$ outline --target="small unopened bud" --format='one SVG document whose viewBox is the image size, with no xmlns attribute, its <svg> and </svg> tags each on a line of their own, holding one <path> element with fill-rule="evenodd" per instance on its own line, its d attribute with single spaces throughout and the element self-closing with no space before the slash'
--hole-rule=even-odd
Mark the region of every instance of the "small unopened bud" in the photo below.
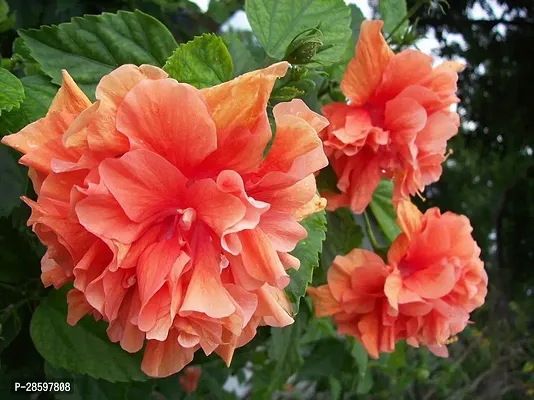
<svg viewBox="0 0 534 400">
<path fill-rule="evenodd" d="M 290 63 L 295 65 L 302 64 L 306 64 L 312 61 L 312 60 L 319 50 L 323 45 L 323 33 L 317 28 L 313 28 L 303 32 L 294 38 L 287 48 L 284 59 Z"/>
</svg>

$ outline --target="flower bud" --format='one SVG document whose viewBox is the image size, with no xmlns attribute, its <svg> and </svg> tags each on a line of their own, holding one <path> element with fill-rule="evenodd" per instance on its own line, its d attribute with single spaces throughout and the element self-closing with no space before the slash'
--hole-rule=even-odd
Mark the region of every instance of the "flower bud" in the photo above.
<svg viewBox="0 0 534 400">
<path fill-rule="evenodd" d="M 313 58 L 317 53 L 320 47 L 323 46 L 323 34 L 318 28 L 314 28 L 303 32 L 296 36 L 287 48 L 284 59 L 292 64 L 306 64 L 312 61 Z"/>
</svg>

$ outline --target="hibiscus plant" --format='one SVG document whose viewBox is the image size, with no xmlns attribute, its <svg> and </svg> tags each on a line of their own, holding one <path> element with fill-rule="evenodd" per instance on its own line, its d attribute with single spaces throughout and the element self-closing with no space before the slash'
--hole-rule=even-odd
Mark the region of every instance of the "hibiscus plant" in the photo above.
<svg viewBox="0 0 534 400">
<path fill-rule="evenodd" d="M 416 14 L 443 2 L 419 1 L 408 9 L 404 0 L 381 0 L 373 18 L 366 19 L 358 6 L 338 0 L 267 0 L 213 1 L 204 13 L 188 1 L 111 2 L 106 6 L 78 4 L 86 14 L 58 24 L 18 30 L 10 58 L 3 59 L 0 73 L 1 186 L 0 226 L 3 264 L 0 276 L 0 331 L 1 389 L 10 395 L 33 392 L 44 398 L 130 398 L 134 399 L 223 398 L 343 398 L 379 394 L 381 367 L 410 353 L 416 358 L 444 358 L 471 321 L 471 313 L 485 302 L 488 280 L 468 217 L 433 207 L 421 212 L 411 198 L 424 195 L 427 186 L 439 180 L 448 154 L 447 143 L 459 130 L 457 79 L 465 65 L 455 60 L 435 63 L 431 56 L 416 49 L 413 25 Z M 0 24 L 11 28 L 27 10 L 10 11 L 6 0 L 0 0 Z M 220 24 L 242 6 L 252 32 Z M 399 385 L 401 391 L 430 372 L 418 363 Z M 58 1 L 58 13 L 73 9 Z"/>
</svg>

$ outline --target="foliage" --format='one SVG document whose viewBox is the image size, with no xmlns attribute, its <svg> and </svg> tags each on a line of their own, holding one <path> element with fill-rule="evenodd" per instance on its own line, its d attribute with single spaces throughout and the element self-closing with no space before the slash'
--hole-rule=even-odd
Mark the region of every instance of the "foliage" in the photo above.
<svg viewBox="0 0 534 400">
<path fill-rule="evenodd" d="M 330 48 L 326 48 L 313 59 L 317 62 L 330 64 L 340 59 L 350 35 L 349 25 L 350 17 L 348 9 L 341 0 L 299 0 L 292 2 L 280 0 L 247 0 L 245 7 L 252 29 L 258 40 L 269 56 L 277 60 L 282 59 L 288 47 L 297 36 L 307 30 L 317 28 L 322 32 L 323 46 L 331 46 Z"/>
<path fill-rule="evenodd" d="M 20 81 L 8 71 L 4 68 L 0 68 L 0 84 L 2 87 L 2 91 L 0 94 L 0 116 L 3 111 L 10 111 L 14 108 L 18 108 L 20 104 L 24 98 L 24 90 L 22 85 Z"/>
<path fill-rule="evenodd" d="M 389 180 L 381 180 L 378 186 L 374 192 L 372 200 L 370 204 L 370 210 L 378 222 L 379 226 L 389 242 L 392 242 L 400 232 L 400 230 L 395 221 L 396 219 L 395 213 L 391 202 L 393 186 L 392 182 Z"/>
<path fill-rule="evenodd" d="M 30 329 L 32 340 L 39 352 L 47 362 L 54 366 L 78 373 L 86 374 L 94 378 L 115 382 L 143 381 L 148 378 L 140 371 L 140 357 L 131 355 L 123 351 L 119 345 L 111 343 L 106 334 L 106 325 L 103 321 L 95 322 L 89 317 L 85 317 L 73 327 L 69 326 L 66 321 L 67 311 L 66 297 L 67 287 L 60 290 L 50 292 L 46 299 L 41 302 L 33 314 Z"/>
<path fill-rule="evenodd" d="M 179 45 L 166 62 L 164 66 L 164 70 L 169 73 L 169 76 L 181 82 L 188 83 L 198 88 L 203 88 L 217 85 L 231 79 L 233 70 L 232 59 L 222 39 L 212 34 L 206 34 L 185 44 Z"/>
<path fill-rule="evenodd" d="M 388 33 L 392 37 L 399 40 L 403 35 L 408 26 L 408 21 L 405 17 L 407 13 L 406 1 L 400 0 L 379 0 L 379 7 L 380 15 L 384 22 L 384 31 Z"/>
<path fill-rule="evenodd" d="M 172 35 L 161 22 L 137 10 L 133 12 L 120 11 L 116 14 L 105 13 L 99 16 L 86 16 L 82 18 L 74 18 L 72 22 L 39 29 L 20 30 L 19 34 L 30 51 L 30 55 L 38 62 L 43 72 L 52 78 L 53 83 L 61 84 L 61 69 L 67 69 L 73 78 L 88 95 L 92 95 L 100 78 L 120 65 L 129 63 L 162 66 L 176 46 L 176 42 Z"/>
<path fill-rule="evenodd" d="M 291 280 L 286 290 L 289 299 L 292 305 L 293 310 L 295 314 L 299 312 L 299 305 L 301 297 L 305 294 L 308 284 L 311 283 L 314 272 L 318 265 L 319 261 L 319 254 L 321 253 L 325 236 L 326 223 L 324 212 L 320 212 L 310 216 L 301 223 L 306 229 L 308 234 L 307 238 L 299 242 L 292 254 L 300 260 L 300 266 L 298 271 L 292 270 L 290 273 Z"/>
</svg>

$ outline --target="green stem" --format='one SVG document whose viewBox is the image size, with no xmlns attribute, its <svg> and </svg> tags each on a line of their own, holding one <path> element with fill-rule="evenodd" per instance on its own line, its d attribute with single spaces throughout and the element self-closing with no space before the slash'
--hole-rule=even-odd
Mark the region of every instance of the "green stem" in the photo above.
<svg viewBox="0 0 534 400">
<path fill-rule="evenodd" d="M 389 34 L 385 41 L 389 43 L 389 41 L 392 37 L 395 32 L 402 27 L 403 24 L 412 17 L 423 4 L 428 2 L 430 0 L 420 0 L 410 8 L 407 13 L 404 17 L 394 28 Z"/>
<path fill-rule="evenodd" d="M 367 212 L 368 211 L 364 211 L 363 213 L 367 235 L 372 246 L 375 251 L 377 251 L 381 249 L 374 235 Z"/>
</svg>

